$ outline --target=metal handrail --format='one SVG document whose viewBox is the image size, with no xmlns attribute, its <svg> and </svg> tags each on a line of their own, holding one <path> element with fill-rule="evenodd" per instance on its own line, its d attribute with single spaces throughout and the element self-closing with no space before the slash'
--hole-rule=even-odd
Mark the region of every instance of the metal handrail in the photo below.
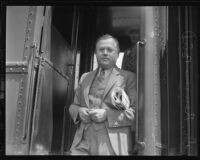
<svg viewBox="0 0 200 160">
<path fill-rule="evenodd" d="M 143 149 L 145 146 L 145 142 L 140 142 L 138 135 L 139 135 L 139 126 L 138 128 L 139 123 L 138 125 L 139 120 L 138 116 L 139 112 L 139 78 L 140 80 L 139 73 L 139 67 L 140 63 L 139 65 L 140 55 L 140 47 L 145 45 L 146 44 L 146 40 L 145 39 L 141 41 L 139 41 L 136 43 L 136 47 L 137 53 L 136 51 L 137 65 L 137 71 L 136 69 L 137 77 L 137 83 L 136 87 L 137 91 L 136 104 L 136 131 L 135 135 L 136 145 L 136 149 L 137 151 Z"/>
</svg>

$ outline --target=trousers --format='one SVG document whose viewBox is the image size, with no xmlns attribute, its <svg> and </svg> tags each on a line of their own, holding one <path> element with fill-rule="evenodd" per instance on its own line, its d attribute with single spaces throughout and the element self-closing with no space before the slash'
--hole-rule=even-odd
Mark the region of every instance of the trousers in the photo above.
<svg viewBox="0 0 200 160">
<path fill-rule="evenodd" d="M 102 128 L 98 130 L 95 130 L 95 127 L 92 125 L 91 125 L 85 129 L 83 134 L 82 139 L 79 144 L 70 149 L 71 153 L 71 155 L 115 155 L 113 148 L 112 148 L 106 127 Z"/>
</svg>

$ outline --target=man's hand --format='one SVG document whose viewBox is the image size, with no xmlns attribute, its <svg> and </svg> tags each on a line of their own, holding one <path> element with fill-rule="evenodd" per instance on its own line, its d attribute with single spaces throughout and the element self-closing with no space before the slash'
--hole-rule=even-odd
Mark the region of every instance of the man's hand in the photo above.
<svg viewBox="0 0 200 160">
<path fill-rule="evenodd" d="M 90 109 L 89 114 L 91 118 L 94 122 L 101 122 L 105 121 L 107 117 L 106 110 L 104 109 Z"/>
<path fill-rule="evenodd" d="M 81 107 L 79 110 L 79 115 L 82 122 L 87 123 L 91 122 L 91 121 L 89 113 L 89 109 L 87 108 Z"/>
</svg>

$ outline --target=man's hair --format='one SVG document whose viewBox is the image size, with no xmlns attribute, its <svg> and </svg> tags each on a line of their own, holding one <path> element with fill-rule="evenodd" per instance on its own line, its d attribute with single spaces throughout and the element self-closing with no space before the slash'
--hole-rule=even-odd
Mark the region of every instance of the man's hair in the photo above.
<svg viewBox="0 0 200 160">
<path fill-rule="evenodd" d="M 115 41 L 118 53 L 120 52 L 119 45 L 119 44 L 118 40 L 114 37 L 108 34 L 106 34 L 98 38 L 96 42 L 96 46 L 97 46 L 97 43 L 102 40 L 110 39 L 110 38 L 114 40 Z M 96 51 L 96 47 L 95 48 Z"/>
</svg>

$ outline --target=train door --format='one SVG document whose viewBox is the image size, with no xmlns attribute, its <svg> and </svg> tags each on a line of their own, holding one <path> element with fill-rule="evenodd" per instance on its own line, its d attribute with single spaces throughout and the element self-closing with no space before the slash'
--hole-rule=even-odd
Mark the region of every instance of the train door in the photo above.
<svg viewBox="0 0 200 160">
<path fill-rule="evenodd" d="M 62 141 L 62 135 L 64 111 L 65 105 L 71 102 L 73 91 L 74 61 L 74 57 L 76 42 L 76 30 L 75 11 L 74 7 L 59 8 L 59 9 L 48 6 L 8 6 L 6 16 L 6 90 L 6 154 L 11 155 L 15 154 L 20 155 L 60 154 Z M 67 128 L 70 128 L 70 118 L 67 114 Z M 66 19 L 62 25 L 60 19 L 63 15 Z"/>
<path fill-rule="evenodd" d="M 42 20 L 44 11 L 44 7 L 16 6 L 8 6 L 6 9 L 6 154 L 28 154 L 29 150 L 30 142 L 30 135 L 31 129 L 30 125 L 32 122 L 31 118 L 32 116 L 32 107 L 34 104 L 34 90 L 37 77 L 37 68 L 36 70 L 38 51 L 38 47 L 40 42 L 40 38 L 42 26 Z"/>
<path fill-rule="evenodd" d="M 29 154 L 47 154 L 58 155 L 63 154 L 64 135 L 69 146 L 72 141 L 70 137 L 74 134 L 73 130 L 72 121 L 70 117 L 68 112 L 68 108 L 73 99 L 74 85 L 75 66 L 77 35 L 77 19 L 76 8 L 72 6 L 68 7 L 46 7 L 44 21 L 41 35 L 40 50 L 39 60 L 38 67 L 38 73 L 35 96 L 35 102 L 33 111 L 32 124 L 32 129 L 30 143 L 30 149 Z M 68 129 L 67 130 L 63 136 L 64 129 Z M 60 20 L 60 17 L 64 17 L 63 21 Z"/>
</svg>

